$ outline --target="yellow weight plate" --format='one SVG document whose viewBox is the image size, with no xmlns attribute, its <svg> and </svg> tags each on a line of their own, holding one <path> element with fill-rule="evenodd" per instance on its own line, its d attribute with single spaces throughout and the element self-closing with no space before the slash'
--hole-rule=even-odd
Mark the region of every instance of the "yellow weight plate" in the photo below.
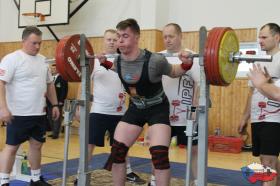
<svg viewBox="0 0 280 186">
<path fill-rule="evenodd" d="M 234 31 L 232 29 L 226 32 L 225 32 L 222 38 L 219 48 L 218 62 L 219 64 L 219 73 L 222 80 L 225 84 L 225 85 L 229 85 L 235 78 L 238 68 L 239 63 L 229 61 L 230 53 L 233 52 L 238 52 L 239 50 L 239 42 L 237 37 Z"/>
</svg>

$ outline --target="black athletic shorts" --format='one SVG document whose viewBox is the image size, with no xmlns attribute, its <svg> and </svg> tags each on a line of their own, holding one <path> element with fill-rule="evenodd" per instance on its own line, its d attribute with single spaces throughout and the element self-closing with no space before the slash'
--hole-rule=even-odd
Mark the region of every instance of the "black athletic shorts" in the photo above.
<svg viewBox="0 0 280 186">
<path fill-rule="evenodd" d="M 165 98 L 163 102 L 145 109 L 139 109 L 132 103 L 130 103 L 128 109 L 125 114 L 122 118 L 121 121 L 125 122 L 142 127 L 147 123 L 150 126 L 154 124 L 163 124 L 170 125 L 169 116 L 169 103 L 167 98 Z"/>
<path fill-rule="evenodd" d="M 272 155 L 277 156 L 279 155 L 280 145 L 280 123 L 270 122 L 259 122 L 257 123 L 253 123 L 251 124 L 252 136 L 252 150 L 253 156 L 258 156 L 262 154 L 265 155 Z"/>
<path fill-rule="evenodd" d="M 95 113 L 90 113 L 89 124 L 89 144 L 92 144 L 97 146 L 104 147 L 104 139 L 106 131 L 108 131 L 110 136 L 110 144 L 112 145 L 114 134 L 116 127 L 119 121 L 121 120 L 122 116 L 118 115 L 111 115 Z"/>
<path fill-rule="evenodd" d="M 44 143 L 46 139 L 45 137 L 46 133 L 46 124 L 47 120 L 46 115 L 42 115 L 44 116 L 14 116 L 10 123 L 7 124 L 7 130 L 6 128 L 7 133 L 6 144 L 11 145 L 18 145 L 32 138 L 39 142 Z"/>
</svg>

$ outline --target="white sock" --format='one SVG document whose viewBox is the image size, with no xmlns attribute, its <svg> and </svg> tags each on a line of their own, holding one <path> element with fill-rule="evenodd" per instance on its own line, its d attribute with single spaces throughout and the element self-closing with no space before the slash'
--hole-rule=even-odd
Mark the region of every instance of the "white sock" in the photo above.
<svg viewBox="0 0 280 186">
<path fill-rule="evenodd" d="M 150 185 L 152 186 L 156 186 L 156 179 L 154 175 L 151 175 Z"/>
<path fill-rule="evenodd" d="M 131 166 L 129 161 L 127 161 L 126 164 L 126 174 L 132 173 L 132 171 Z"/>
<path fill-rule="evenodd" d="M 31 170 L 31 179 L 35 182 L 40 180 L 41 172 L 41 170 L 39 169 L 35 170 Z"/>
<path fill-rule="evenodd" d="M 0 173 L 0 185 L 4 184 L 9 183 L 10 174 L 4 173 Z"/>
</svg>

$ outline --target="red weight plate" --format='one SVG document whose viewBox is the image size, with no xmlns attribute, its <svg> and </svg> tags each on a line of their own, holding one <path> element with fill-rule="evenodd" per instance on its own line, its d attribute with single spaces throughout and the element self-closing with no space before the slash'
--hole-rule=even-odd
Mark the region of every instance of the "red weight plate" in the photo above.
<svg viewBox="0 0 280 186">
<path fill-rule="evenodd" d="M 214 59 L 213 59 L 215 55 L 217 52 L 215 48 L 216 42 L 217 44 L 217 39 L 219 35 L 220 30 L 218 29 L 220 28 L 213 28 L 213 30 L 215 33 L 214 37 L 213 35 L 211 50 L 211 65 L 212 77 L 213 75 L 212 79 L 213 79 L 212 85 L 217 85 L 218 83 L 218 76 L 216 68 L 216 65 Z"/>
<path fill-rule="evenodd" d="M 216 40 L 218 39 L 216 39 L 219 33 L 218 34 L 219 30 L 217 28 L 213 28 L 213 31 L 214 33 L 211 40 L 210 56 L 210 65 L 209 69 L 210 68 L 212 73 L 211 74 L 211 80 L 212 78 L 211 84 L 214 85 L 216 84 L 217 78 L 217 74 L 215 68 L 215 64 L 213 60 L 213 55 L 215 55 L 216 50 L 215 52 L 214 47 L 216 43 Z"/>
<path fill-rule="evenodd" d="M 218 32 L 218 30 L 217 28 L 213 28 L 209 33 L 207 41 L 208 40 L 209 40 L 209 44 L 207 48 L 207 62 L 205 67 L 209 73 L 207 76 L 207 78 L 210 84 L 215 84 L 216 80 L 216 76 L 213 62 L 212 57 L 212 56 L 215 51 L 213 49 L 214 44 L 215 44 Z"/>
<path fill-rule="evenodd" d="M 210 66 L 212 74 L 211 73 L 212 79 L 212 83 L 210 84 L 215 85 L 217 85 L 219 80 L 218 79 L 218 75 L 217 73 L 215 61 L 214 62 L 213 58 L 217 52 L 215 48 L 214 48 L 217 42 L 217 39 L 219 35 L 220 29 L 216 27 L 212 29 L 214 34 L 213 35 L 212 42 L 211 46 L 210 55 L 211 66 Z"/>
<path fill-rule="evenodd" d="M 60 55 L 64 53 L 64 50 L 66 42 L 69 38 L 71 36 L 67 36 L 63 38 L 58 42 L 56 49 L 56 54 L 55 59 L 56 57 L 56 67 L 58 72 L 62 77 L 64 80 L 72 82 L 72 78 L 68 76 L 68 75 L 64 69 L 64 59 L 63 55 Z"/>
<path fill-rule="evenodd" d="M 231 29 L 227 27 L 219 27 L 215 30 L 217 30 L 217 33 L 215 41 L 212 46 L 213 52 L 211 56 L 212 58 L 212 67 L 214 75 L 215 80 L 214 84 L 219 86 L 223 86 L 226 85 L 226 82 L 224 82 L 219 71 L 219 57 L 218 59 L 219 54 L 220 44 L 224 34 L 227 33 L 225 32 Z"/>
<path fill-rule="evenodd" d="M 215 37 L 213 39 L 211 50 L 211 67 L 213 74 L 212 73 L 213 79 L 213 85 L 215 85 L 219 84 L 219 80 L 218 76 L 219 76 L 216 68 L 216 64 L 214 58 L 214 57 L 217 52 L 215 47 L 218 41 L 218 39 L 221 29 L 216 27 L 217 28 L 213 28 L 213 29 L 215 32 Z"/>
<path fill-rule="evenodd" d="M 60 40 L 57 46 L 56 57 L 56 64 L 58 72 L 63 74 L 65 76 L 61 76 L 65 79 L 66 77 L 68 81 L 73 82 L 80 81 L 81 73 L 79 61 L 80 51 L 79 41 L 80 39 L 80 35 L 73 35 L 71 36 L 67 36 Z"/>
<path fill-rule="evenodd" d="M 77 35 L 67 36 L 61 39 L 58 44 L 56 50 L 56 64 L 58 72 L 62 75 L 63 79 L 64 79 L 71 82 L 80 82 L 81 80 L 81 70 L 79 58 L 80 56 L 80 35 L 76 34 Z M 88 40 L 86 40 L 86 54 L 89 55 L 93 55 L 93 50 Z"/>
<path fill-rule="evenodd" d="M 213 36 L 214 32 L 211 30 L 210 32 L 209 30 L 208 36 L 206 42 L 204 53 L 204 68 L 207 81 L 211 84 L 212 80 L 213 81 L 212 77 L 214 77 L 210 74 L 212 74 L 211 67 L 211 48 Z"/>
</svg>

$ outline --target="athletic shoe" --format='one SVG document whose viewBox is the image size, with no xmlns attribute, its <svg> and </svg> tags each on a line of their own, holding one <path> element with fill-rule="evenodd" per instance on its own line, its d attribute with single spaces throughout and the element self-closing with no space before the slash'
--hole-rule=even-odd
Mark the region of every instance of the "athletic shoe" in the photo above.
<svg viewBox="0 0 280 186">
<path fill-rule="evenodd" d="M 39 180 L 35 182 L 32 180 L 30 182 L 30 186 L 52 186 L 52 185 L 46 182 L 42 176 L 40 176 L 40 180 Z"/>
<path fill-rule="evenodd" d="M 77 177 L 74 181 L 74 186 L 77 186 L 78 185 L 78 181 Z"/>
<path fill-rule="evenodd" d="M 138 175 L 133 172 L 130 173 L 126 175 L 126 179 L 128 182 L 141 185 L 141 184 L 145 184 L 147 182 L 145 180 L 141 179 Z"/>
</svg>

